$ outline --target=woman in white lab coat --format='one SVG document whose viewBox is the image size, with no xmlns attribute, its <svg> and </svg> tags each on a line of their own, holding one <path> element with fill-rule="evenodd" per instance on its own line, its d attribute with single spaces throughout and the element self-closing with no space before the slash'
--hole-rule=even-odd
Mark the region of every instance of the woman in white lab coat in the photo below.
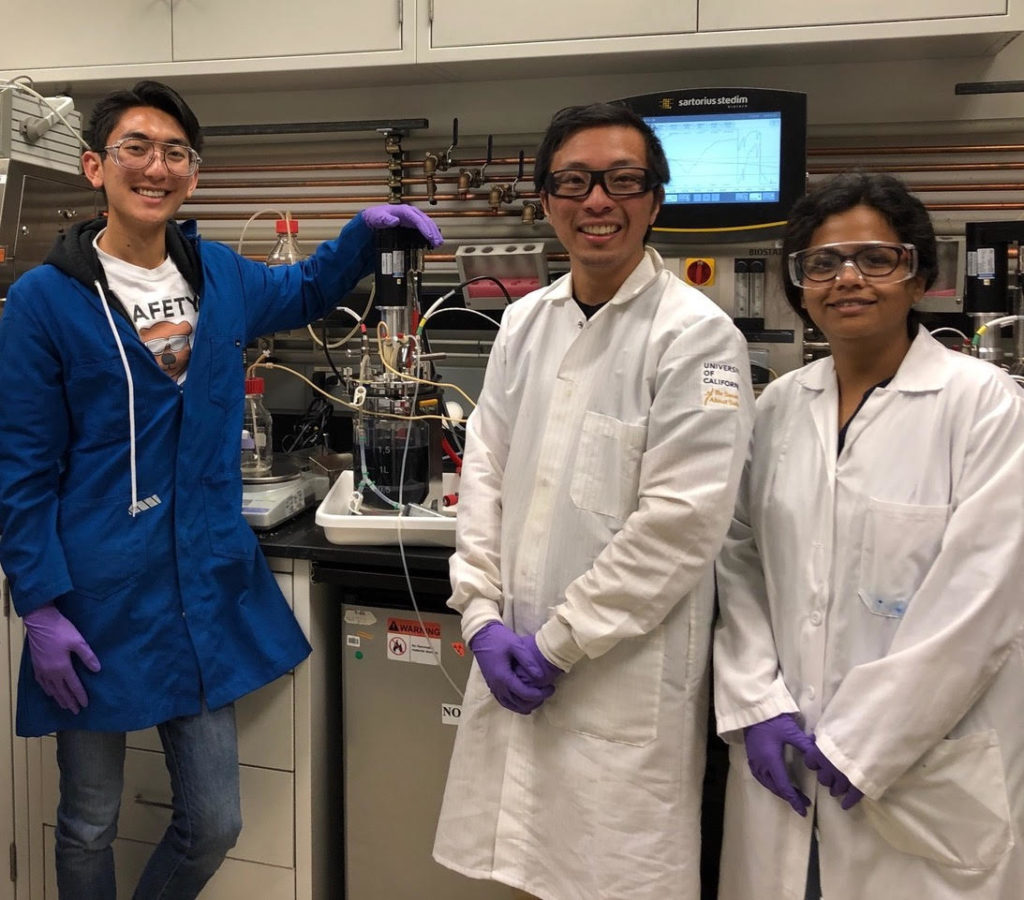
<svg viewBox="0 0 1024 900">
<path fill-rule="evenodd" d="M 734 520 L 717 570 L 721 612 L 715 643 L 717 729 L 731 747 L 719 899 L 823 900 L 1020 900 L 1024 895 L 1024 650 L 1024 393 L 995 365 L 947 350 L 915 323 L 911 308 L 935 278 L 935 239 L 926 210 L 890 176 L 855 174 L 831 179 L 796 204 L 786 230 L 787 298 L 827 336 L 832 354 L 769 384 L 758 403 L 754 436 Z"/>
</svg>

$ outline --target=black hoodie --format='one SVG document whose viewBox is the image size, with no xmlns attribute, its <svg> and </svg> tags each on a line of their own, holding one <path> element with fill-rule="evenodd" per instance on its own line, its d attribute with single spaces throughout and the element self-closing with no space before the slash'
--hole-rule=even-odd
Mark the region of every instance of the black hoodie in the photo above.
<svg viewBox="0 0 1024 900">
<path fill-rule="evenodd" d="M 112 308 L 124 317 L 129 318 L 122 303 L 110 289 L 94 246 L 95 237 L 108 225 L 106 217 L 99 217 L 88 221 L 76 223 L 66 232 L 59 235 L 45 262 L 92 289 L 95 283 L 99 282 Z M 166 245 L 168 254 L 195 293 L 198 306 L 203 286 L 203 275 L 197 245 L 197 233 L 194 220 L 190 220 L 181 225 L 171 219 L 166 226 Z"/>
</svg>

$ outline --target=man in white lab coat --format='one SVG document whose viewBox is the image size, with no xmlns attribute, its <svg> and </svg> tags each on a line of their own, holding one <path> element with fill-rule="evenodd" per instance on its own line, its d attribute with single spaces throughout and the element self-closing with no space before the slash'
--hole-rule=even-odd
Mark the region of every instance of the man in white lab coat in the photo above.
<svg viewBox="0 0 1024 900">
<path fill-rule="evenodd" d="M 491 355 L 479 404 L 469 421 L 450 605 L 462 613 L 464 635 L 475 652 L 434 848 L 435 860 L 470 877 L 496 880 L 544 900 L 699 898 L 700 794 L 704 758 L 713 561 L 725 534 L 750 433 L 753 406 L 745 341 L 720 308 L 665 269 L 658 253 L 644 247 L 670 174 L 661 145 L 645 123 L 623 107 L 599 104 L 556 113 L 537 155 L 535 178 L 546 214 L 570 256 L 571 273 L 507 308 Z"/>
</svg>

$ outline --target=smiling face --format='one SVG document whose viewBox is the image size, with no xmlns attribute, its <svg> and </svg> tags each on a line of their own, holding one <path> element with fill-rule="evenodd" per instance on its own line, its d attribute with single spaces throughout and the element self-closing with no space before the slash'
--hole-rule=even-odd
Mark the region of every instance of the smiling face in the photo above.
<svg viewBox="0 0 1024 900">
<path fill-rule="evenodd" d="M 819 288 L 804 288 L 802 292 L 802 306 L 832 345 L 855 342 L 868 342 L 881 348 L 899 345 L 909 346 L 910 339 L 907 330 L 907 318 L 912 305 L 923 296 L 924 287 L 923 280 L 919 275 L 903 282 L 880 284 L 859 274 L 853 265 L 844 265 L 835 279 L 825 283 Z M 811 235 L 809 246 L 815 247 L 827 244 L 851 245 L 835 248 L 842 252 L 853 252 L 861 241 L 880 241 L 899 244 L 902 240 L 879 210 L 866 205 L 859 205 L 827 218 Z"/>
<path fill-rule="evenodd" d="M 550 196 L 545 190 L 540 193 L 543 207 L 560 241 L 569 253 L 574 286 L 581 301 L 595 303 L 609 299 L 641 260 L 644 252 L 644 237 L 661 207 L 654 189 L 640 195 L 609 197 L 601 185 L 595 184 L 589 195 L 583 199 Z M 550 171 L 575 168 L 601 170 L 617 167 L 648 167 L 647 152 L 643 135 L 633 127 L 615 125 L 585 128 L 572 134 L 552 155 Z"/>
<path fill-rule="evenodd" d="M 145 169 L 130 169 L 119 166 L 108 152 L 87 151 L 83 156 L 83 170 L 93 187 L 105 189 L 108 207 L 108 228 L 114 231 L 141 236 L 161 231 L 168 220 L 174 217 L 181 205 L 197 186 L 198 173 L 181 178 L 168 172 L 161 154 L 157 152 Z M 105 140 L 107 147 L 129 137 L 189 145 L 184 130 L 175 118 L 154 107 L 140 106 L 126 110 Z"/>
</svg>

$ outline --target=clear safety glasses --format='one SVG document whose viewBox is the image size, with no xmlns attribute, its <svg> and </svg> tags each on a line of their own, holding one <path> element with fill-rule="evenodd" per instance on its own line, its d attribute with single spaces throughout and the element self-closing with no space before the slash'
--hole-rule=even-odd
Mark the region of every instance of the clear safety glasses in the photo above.
<svg viewBox="0 0 1024 900">
<path fill-rule="evenodd" d="M 856 243 L 846 242 L 816 246 L 790 254 L 788 258 L 789 276 L 795 287 L 814 287 L 838 279 L 847 266 L 851 266 L 859 276 L 876 284 L 898 283 L 913 278 L 917 271 L 918 257 L 915 245 L 873 241 Z"/>
<path fill-rule="evenodd" d="M 615 197 L 640 195 L 649 191 L 659 183 L 651 170 L 640 167 L 616 167 L 604 170 L 564 169 L 551 172 L 545 177 L 544 188 L 549 194 L 556 197 L 582 199 L 589 195 L 595 185 L 600 184 L 606 195 Z"/>
<path fill-rule="evenodd" d="M 174 335 L 172 336 L 152 339 L 144 342 L 145 345 L 155 357 L 167 352 L 176 353 L 184 349 L 188 342 L 188 335 Z"/>
<path fill-rule="evenodd" d="M 180 177 L 192 176 L 198 169 L 201 159 L 195 150 L 187 146 L 179 144 L 135 138 L 125 138 L 104 148 L 118 166 L 132 170 L 142 170 L 150 165 L 155 155 L 159 153 L 166 169 L 170 174 Z"/>
</svg>

